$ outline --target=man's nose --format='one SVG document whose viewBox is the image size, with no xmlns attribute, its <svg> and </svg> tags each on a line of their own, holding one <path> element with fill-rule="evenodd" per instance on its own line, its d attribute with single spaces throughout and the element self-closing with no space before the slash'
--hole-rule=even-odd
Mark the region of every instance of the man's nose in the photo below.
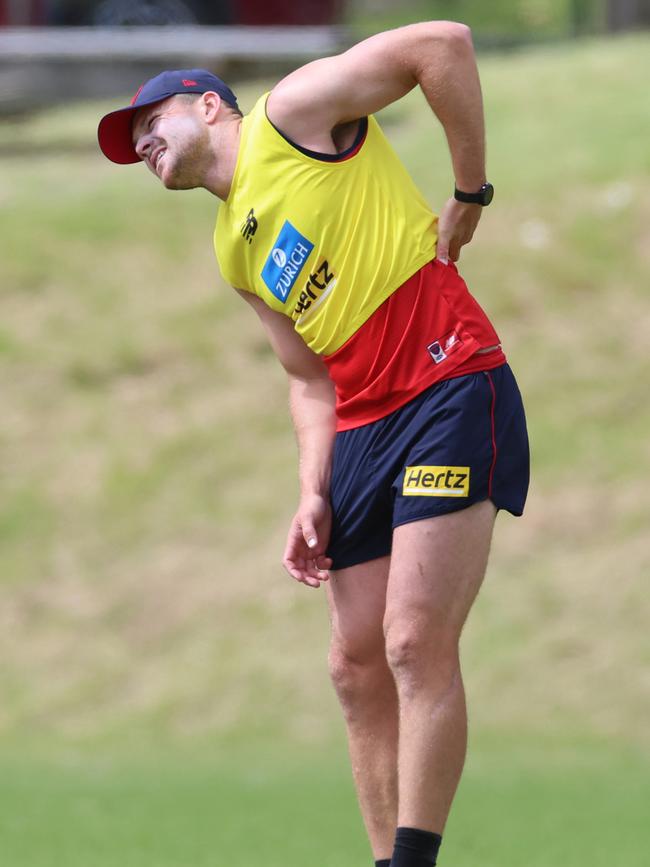
<svg viewBox="0 0 650 867">
<path fill-rule="evenodd" d="M 147 133 L 143 133 L 138 139 L 135 146 L 135 150 L 140 159 L 145 159 L 151 151 L 153 137 Z"/>
</svg>

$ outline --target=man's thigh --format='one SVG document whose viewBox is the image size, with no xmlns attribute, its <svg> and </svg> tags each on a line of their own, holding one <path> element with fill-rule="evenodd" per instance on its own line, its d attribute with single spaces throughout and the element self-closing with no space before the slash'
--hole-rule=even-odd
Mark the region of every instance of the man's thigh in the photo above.
<svg viewBox="0 0 650 867">
<path fill-rule="evenodd" d="M 424 629 L 438 636 L 442 633 L 454 640 L 459 636 L 472 604 L 480 588 L 486 569 L 496 511 L 492 502 L 486 500 L 455 512 L 400 525 L 395 529 L 386 600 L 386 626 L 388 630 L 398 621 L 411 624 L 413 630 Z"/>
<path fill-rule="evenodd" d="M 386 556 L 343 569 L 330 572 L 330 579 L 326 584 L 332 631 L 332 642 L 344 653 L 361 661 L 365 658 L 384 651 L 383 622 L 386 603 L 386 593 L 390 562 L 390 558 Z"/>
</svg>

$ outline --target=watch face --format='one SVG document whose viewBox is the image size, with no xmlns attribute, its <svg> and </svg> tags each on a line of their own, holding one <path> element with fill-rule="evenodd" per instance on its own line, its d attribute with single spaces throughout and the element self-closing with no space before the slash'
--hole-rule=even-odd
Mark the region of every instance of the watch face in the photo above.
<svg viewBox="0 0 650 867">
<path fill-rule="evenodd" d="M 485 206 L 489 205 L 493 199 L 494 193 L 494 189 L 493 184 L 487 183 L 480 189 L 483 195 L 482 199 Z"/>
</svg>

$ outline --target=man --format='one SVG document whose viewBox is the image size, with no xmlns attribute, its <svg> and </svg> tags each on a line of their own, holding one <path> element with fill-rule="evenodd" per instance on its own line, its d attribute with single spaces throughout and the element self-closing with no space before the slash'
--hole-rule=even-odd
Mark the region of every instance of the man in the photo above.
<svg viewBox="0 0 650 867">
<path fill-rule="evenodd" d="M 462 769 L 466 748 L 466 714 L 458 651 L 460 633 L 484 575 L 496 511 L 502 508 L 521 515 L 528 485 L 528 448 L 522 402 L 493 327 L 458 275 L 454 264 L 493 195 L 485 173 L 482 99 L 470 32 L 461 24 L 432 21 L 373 36 L 337 57 L 315 60 L 286 77 L 243 120 L 231 89 L 204 69 L 166 72 L 144 84 L 129 107 L 103 117 L 98 134 L 103 152 L 118 164 L 143 161 L 168 189 L 204 187 L 222 200 L 214 242 L 222 274 L 256 311 L 289 378 L 291 409 L 299 443 L 301 499 L 288 534 L 284 563 L 290 575 L 311 588 L 327 582 L 332 628 L 330 670 L 346 719 L 354 779 L 377 866 L 426 867 L 435 864 L 441 837 Z M 419 86 L 447 135 L 457 189 L 436 219 L 386 140 L 372 114 Z"/>
</svg>

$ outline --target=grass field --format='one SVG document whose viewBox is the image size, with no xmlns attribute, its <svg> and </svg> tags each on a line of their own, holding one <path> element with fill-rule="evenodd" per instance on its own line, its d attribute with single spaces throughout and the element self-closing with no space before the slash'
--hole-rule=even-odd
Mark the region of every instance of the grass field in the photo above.
<svg viewBox="0 0 650 867">
<path fill-rule="evenodd" d="M 288 752 L 285 745 L 276 750 L 268 745 L 227 757 L 211 748 L 183 750 L 116 759 L 115 754 L 60 752 L 55 760 L 0 759 L 0 832 L 3 864 L 25 867 L 84 867 L 90 863 L 99 867 L 212 867 L 223 864 L 241 867 L 262 863 L 272 867 L 312 864 L 322 867 L 361 867 L 371 865 L 342 748 L 335 754 L 322 750 Z M 468 765 L 447 832 L 440 863 L 458 867 L 514 865 L 580 867 L 645 867 L 650 841 L 647 818 L 649 764 L 621 751 L 595 751 L 589 759 L 562 751 L 536 752 L 529 743 L 508 750 L 479 742 Z"/>
<path fill-rule="evenodd" d="M 328 867 L 366 865 L 368 857 L 344 761 L 341 725 L 325 672 L 327 621 L 323 597 L 290 583 L 278 564 L 284 533 L 296 499 L 295 450 L 285 407 L 285 380 L 250 313 L 220 282 L 210 245 L 216 203 L 204 192 L 171 196 L 140 167 L 116 168 L 100 157 L 94 143 L 95 124 L 105 104 L 48 111 L 0 126 L 1 320 L 0 538 L 0 863 L 28 867 L 59 865 L 319 864 Z M 533 447 L 533 486 L 525 519 L 500 518 L 487 582 L 466 630 L 463 649 L 475 742 L 440 864 L 642 866 L 648 851 L 650 665 L 648 576 L 650 329 L 650 127 L 644 78 L 650 39 L 636 36 L 481 59 L 489 132 L 489 174 L 498 192 L 461 264 L 466 279 L 496 322 L 526 399 Z M 433 204 L 439 207 L 452 183 L 442 137 L 416 93 L 384 114 L 385 128 Z M 267 83 L 239 88 L 245 109 Z"/>
<path fill-rule="evenodd" d="M 605 0 L 493 0 L 488 4 L 479 0 L 404 0 L 398 4 L 385 0 L 352 0 L 347 6 L 346 23 L 361 33 L 376 32 L 405 24 L 429 19 L 458 20 L 470 25 L 479 44 L 508 44 L 523 39 L 530 41 L 567 37 L 577 28 L 580 33 L 602 31 L 605 18 Z"/>
</svg>

